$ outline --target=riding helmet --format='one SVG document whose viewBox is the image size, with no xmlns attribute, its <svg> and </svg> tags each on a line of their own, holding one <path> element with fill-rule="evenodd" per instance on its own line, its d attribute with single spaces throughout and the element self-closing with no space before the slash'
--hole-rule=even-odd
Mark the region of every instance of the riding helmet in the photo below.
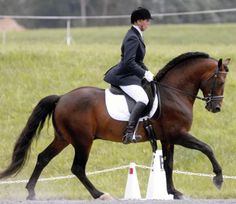
<svg viewBox="0 0 236 204">
<path fill-rule="evenodd" d="M 148 9 L 142 7 L 138 7 L 137 9 L 132 12 L 131 17 L 131 24 L 134 24 L 132 23 L 139 21 L 137 20 L 141 20 L 152 19 L 151 14 Z"/>
</svg>

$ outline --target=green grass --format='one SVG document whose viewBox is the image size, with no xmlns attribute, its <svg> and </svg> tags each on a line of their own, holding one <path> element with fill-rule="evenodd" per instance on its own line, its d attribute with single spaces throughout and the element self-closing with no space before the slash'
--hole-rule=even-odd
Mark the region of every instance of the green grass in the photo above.
<svg viewBox="0 0 236 204">
<path fill-rule="evenodd" d="M 99 28 L 81 28 L 72 30 L 73 43 L 69 48 L 65 44 L 65 30 L 60 29 L 54 30 L 43 29 L 26 31 L 19 33 L 7 33 L 7 41 L 5 45 L 0 44 L 0 128 L 1 132 L 0 155 L 0 169 L 4 169 L 9 163 L 14 144 L 33 108 L 43 96 L 54 94 L 62 94 L 80 86 L 90 85 L 105 88 L 109 86 L 103 81 L 103 74 L 111 66 L 118 62 L 120 57 L 120 45 L 123 37 L 129 27 L 101 27 Z M 147 47 L 145 62 L 152 72 L 156 73 L 161 68 L 171 59 L 182 53 L 190 51 L 205 51 L 215 58 L 232 58 L 225 91 L 225 97 L 222 112 L 217 114 L 213 114 L 206 111 L 201 101 L 196 101 L 194 108 L 194 119 L 191 133 L 212 146 L 218 160 L 222 166 L 225 175 L 235 175 L 236 157 L 235 123 L 236 115 L 235 101 L 236 77 L 235 65 L 236 53 L 236 24 L 219 25 L 154 25 L 144 34 Z M 139 164 L 150 165 L 151 159 L 151 146 L 147 143 L 127 146 L 115 143 L 100 141 L 95 141 L 91 153 L 87 168 L 88 173 L 103 169 L 126 165 L 133 161 Z M 215 189 L 210 178 L 174 174 L 175 187 L 188 196 L 196 198 L 235 198 L 236 192 L 236 180 L 225 179 L 221 192 Z M 39 182 L 35 189 L 39 198 L 92 199 L 89 194 L 77 179 L 72 179 L 44 182 Z M 179 170 L 195 172 L 211 173 L 212 169 L 210 163 L 205 156 L 199 152 L 176 146 L 174 167 Z M 123 198 L 128 169 L 113 172 L 89 176 L 92 182 L 100 189 L 109 193 L 118 198 Z M 44 129 L 38 141 L 33 143 L 29 160 L 23 169 L 14 179 L 28 179 L 33 171 L 37 156 L 51 141 L 53 137 L 53 131 L 52 127 Z M 51 177 L 65 175 L 69 175 L 74 153 L 70 145 L 46 167 L 41 177 Z M 15 198 L 15 191 L 21 199 L 28 195 L 24 188 L 25 184 L 0 185 L 0 198 Z M 144 169 L 137 170 L 143 198 L 145 196 L 149 171 Z"/>
</svg>

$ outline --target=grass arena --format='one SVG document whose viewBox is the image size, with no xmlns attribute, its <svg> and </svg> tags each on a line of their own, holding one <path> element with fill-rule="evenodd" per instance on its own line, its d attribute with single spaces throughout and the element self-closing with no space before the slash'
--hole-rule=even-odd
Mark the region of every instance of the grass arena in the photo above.
<svg viewBox="0 0 236 204">
<path fill-rule="evenodd" d="M 5 44 L 0 44 L 0 128 L 1 132 L 0 165 L 1 171 L 9 164 L 13 147 L 18 136 L 25 124 L 32 110 L 41 98 L 53 94 L 61 95 L 80 86 L 94 86 L 107 89 L 108 85 L 103 80 L 103 75 L 107 69 L 119 60 L 121 40 L 128 27 L 119 27 L 80 28 L 72 30 L 72 44 L 68 47 L 65 43 L 65 31 L 60 29 L 53 29 L 28 30 L 17 33 L 7 33 L 7 39 Z M 174 173 L 174 180 L 176 188 L 183 192 L 187 197 L 195 199 L 232 199 L 236 198 L 235 161 L 236 142 L 234 139 L 236 122 L 235 105 L 236 72 L 235 68 L 236 48 L 236 24 L 229 24 L 219 25 L 154 25 L 145 32 L 145 41 L 147 48 L 145 63 L 155 75 L 166 63 L 181 53 L 192 51 L 200 51 L 205 52 L 216 58 L 231 58 L 230 70 L 226 83 L 222 111 L 216 115 L 206 111 L 201 101 L 195 101 L 193 124 L 191 132 L 198 138 L 210 145 L 213 149 L 217 158 L 223 169 L 223 174 L 229 177 L 224 180 L 223 188 L 219 191 L 215 188 L 210 177 L 198 176 Z M 87 172 L 95 172 L 116 167 L 128 165 L 132 161 L 145 166 L 150 166 L 151 160 L 151 147 L 148 142 L 134 145 L 126 145 L 98 140 L 94 142 L 87 166 Z M 44 128 L 41 137 L 32 144 L 31 153 L 27 163 L 19 174 L 12 178 L 0 181 L 0 200 L 7 202 L 26 199 L 27 193 L 25 188 L 26 182 L 15 182 L 28 180 L 33 170 L 38 155 L 51 141 L 53 137 L 53 128 L 49 124 L 49 128 Z M 37 184 L 36 189 L 37 199 L 42 200 L 91 200 L 91 196 L 76 178 L 71 178 L 46 180 Z M 181 147 L 175 145 L 174 170 L 187 172 L 211 174 L 213 169 L 207 158 L 199 152 Z M 127 179 L 127 168 L 88 176 L 94 184 L 97 188 L 110 194 L 115 198 L 122 200 Z M 74 156 L 73 148 L 69 146 L 46 167 L 40 178 L 53 178 L 71 176 L 70 171 Z M 138 167 L 137 171 L 142 197 L 146 193 L 149 171 Z"/>
</svg>

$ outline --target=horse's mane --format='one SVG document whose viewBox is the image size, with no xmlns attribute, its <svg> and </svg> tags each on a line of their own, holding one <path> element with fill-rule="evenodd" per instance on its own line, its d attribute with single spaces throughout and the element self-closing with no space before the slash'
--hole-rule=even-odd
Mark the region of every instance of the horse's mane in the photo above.
<svg viewBox="0 0 236 204">
<path fill-rule="evenodd" d="M 173 59 L 168 63 L 159 71 L 155 77 L 156 82 L 157 81 L 160 81 L 166 74 L 166 73 L 172 69 L 177 65 L 184 61 L 191 59 L 200 58 L 209 58 L 209 55 L 205 53 L 201 52 L 186 52 L 188 53 L 184 53 L 180 55 Z"/>
</svg>

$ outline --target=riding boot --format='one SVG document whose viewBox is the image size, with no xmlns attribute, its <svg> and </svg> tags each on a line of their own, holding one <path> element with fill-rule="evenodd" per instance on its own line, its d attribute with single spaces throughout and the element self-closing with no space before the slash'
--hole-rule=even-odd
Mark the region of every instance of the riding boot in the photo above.
<svg viewBox="0 0 236 204">
<path fill-rule="evenodd" d="M 142 136 L 138 135 L 135 135 L 135 137 L 133 137 L 137 124 L 141 115 L 146 107 L 146 105 L 145 104 L 141 102 L 137 102 L 134 107 L 130 115 L 130 116 L 129 120 L 128 125 L 124 133 L 123 142 L 123 144 L 135 143 L 141 140 Z"/>
</svg>

